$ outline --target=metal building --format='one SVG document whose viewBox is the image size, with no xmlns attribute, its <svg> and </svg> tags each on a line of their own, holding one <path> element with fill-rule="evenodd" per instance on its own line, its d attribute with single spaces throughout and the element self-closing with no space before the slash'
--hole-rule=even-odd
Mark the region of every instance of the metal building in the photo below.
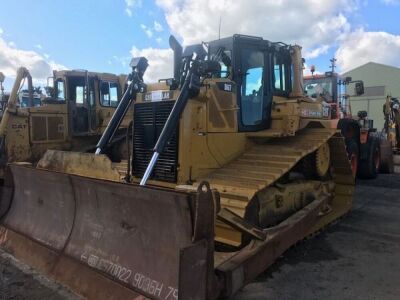
<svg viewBox="0 0 400 300">
<path fill-rule="evenodd" d="M 367 111 L 369 118 L 374 120 L 374 125 L 379 131 L 384 127 L 383 105 L 385 102 L 387 94 L 396 97 L 400 97 L 400 68 L 373 62 L 369 62 L 343 74 L 345 76 L 350 76 L 354 80 L 360 80 L 364 81 L 365 91 L 364 95 L 357 97 L 350 97 L 351 110 L 353 115 L 357 115 L 358 111 L 363 110 Z M 354 95 L 354 86 L 350 85 L 347 89 L 347 94 Z"/>
</svg>

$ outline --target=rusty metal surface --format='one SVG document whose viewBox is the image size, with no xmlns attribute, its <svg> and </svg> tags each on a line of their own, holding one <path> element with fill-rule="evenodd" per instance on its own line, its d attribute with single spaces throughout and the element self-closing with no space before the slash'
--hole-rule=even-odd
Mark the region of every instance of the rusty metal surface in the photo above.
<svg viewBox="0 0 400 300">
<path fill-rule="evenodd" d="M 3 185 L 1 186 L 0 195 L 0 220 L 3 218 L 8 211 L 11 205 L 11 201 L 13 196 L 13 186 L 14 186 L 12 177 L 11 172 L 9 168 L 7 168 L 3 169 L 4 173 L 2 174 L 4 177 Z"/>
<path fill-rule="evenodd" d="M 207 185 L 204 191 L 198 191 L 197 201 L 196 194 L 156 188 L 144 187 L 82 177 L 15 165 L 10 166 L 15 182 L 15 192 L 10 210 L 3 221 L 4 226 L 21 236 L 28 237 L 28 247 L 39 249 L 37 255 L 23 255 L 31 265 L 42 267 L 49 275 L 61 276 L 65 283 L 81 293 L 94 293 L 98 286 L 93 280 L 77 282 L 72 275 L 67 278 L 57 272 L 64 272 L 60 265 L 65 259 L 73 261 L 73 270 L 79 275 L 79 266 L 110 279 L 120 286 L 153 299 L 176 299 L 178 294 L 191 295 L 196 299 L 200 299 L 215 288 L 212 257 L 214 249 L 213 244 L 214 212 L 212 194 Z M 198 276 L 207 278 L 201 288 L 187 277 L 180 277 L 180 270 L 185 273 L 196 272 Z M 23 252 L 8 235 L 3 243 L 16 252 Z M 208 227 L 197 231 L 195 241 L 193 237 L 195 224 Z M 48 257 L 40 253 L 44 249 L 55 254 Z M 203 202 L 196 206 L 196 201 Z M 51 186 L 52 193 L 48 193 Z"/>
<path fill-rule="evenodd" d="M 12 172 L 15 188 L 11 206 L 9 211 L 2 222 L 6 226 L 16 231 L 24 234 L 58 251 L 62 250 L 65 246 L 72 229 L 75 213 L 75 209 L 74 192 L 70 184 L 69 178 L 59 173 L 51 173 L 39 170 L 35 172 L 31 172 L 32 168 L 23 167 L 15 165 L 10 166 Z"/>
<path fill-rule="evenodd" d="M 189 207 L 188 195 L 131 185 L 97 181 L 79 177 L 70 177 L 76 194 L 77 210 L 75 225 L 65 253 L 111 276 L 116 280 L 157 299 L 164 299 L 177 292 L 179 271 L 179 249 L 191 245 L 192 229 Z"/>
<path fill-rule="evenodd" d="M 179 299 L 209 299 L 207 296 L 207 277 L 210 270 L 208 269 L 207 252 L 207 244 L 206 240 L 203 240 L 182 250 L 180 256 L 180 266 L 179 270 L 180 284 L 191 288 L 179 289 L 178 296 Z"/>
<path fill-rule="evenodd" d="M 95 272 L 88 266 L 83 265 L 77 261 L 68 257 L 62 255 L 24 236 L 4 227 L 0 227 L 0 247 L 35 269 L 53 278 L 57 281 L 68 285 L 72 290 L 76 291 L 86 299 L 105 300 L 123 300 L 127 299 L 144 300 L 147 298 L 138 293 L 121 285 L 98 272 Z"/>
</svg>

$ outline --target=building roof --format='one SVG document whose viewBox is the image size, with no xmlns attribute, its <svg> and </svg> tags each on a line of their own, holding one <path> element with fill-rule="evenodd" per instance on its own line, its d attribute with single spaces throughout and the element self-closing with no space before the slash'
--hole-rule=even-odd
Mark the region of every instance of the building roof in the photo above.
<svg viewBox="0 0 400 300">
<path fill-rule="evenodd" d="M 396 69 L 394 70 L 400 71 L 400 68 L 393 66 L 380 63 L 378 63 L 370 61 L 370 62 L 364 64 L 350 70 L 342 74 L 345 76 L 352 72 L 361 68 L 363 68 L 369 65 L 375 65 L 387 68 Z"/>
</svg>

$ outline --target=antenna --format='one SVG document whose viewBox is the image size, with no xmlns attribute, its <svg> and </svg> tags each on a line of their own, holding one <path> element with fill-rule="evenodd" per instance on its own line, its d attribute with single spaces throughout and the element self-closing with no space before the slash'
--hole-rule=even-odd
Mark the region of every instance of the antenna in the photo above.
<svg viewBox="0 0 400 300">
<path fill-rule="evenodd" d="M 331 60 L 330 58 L 331 66 L 330 67 L 332 71 L 332 73 L 334 73 L 336 65 L 335 62 L 338 60 L 336 58 L 332 58 Z"/>
<path fill-rule="evenodd" d="M 222 18 L 220 14 L 219 23 L 219 30 L 218 39 L 220 39 L 221 35 L 221 22 Z"/>
</svg>

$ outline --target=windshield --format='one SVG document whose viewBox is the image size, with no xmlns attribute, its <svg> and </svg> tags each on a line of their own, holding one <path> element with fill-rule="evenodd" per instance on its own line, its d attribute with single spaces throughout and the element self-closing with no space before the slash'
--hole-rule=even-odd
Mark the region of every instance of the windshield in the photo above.
<svg viewBox="0 0 400 300">
<path fill-rule="evenodd" d="M 29 94 L 28 92 L 24 92 L 20 94 L 19 95 L 19 103 L 20 107 L 26 108 L 24 107 L 29 107 Z M 42 106 L 41 105 L 41 99 L 39 94 L 35 93 L 33 95 L 33 101 L 32 103 L 34 107 Z"/>
<path fill-rule="evenodd" d="M 322 97 L 325 101 L 330 102 L 332 101 L 332 79 L 330 78 L 313 78 L 309 79 L 305 79 L 304 81 L 305 85 L 305 93 L 309 96 L 313 98 L 315 98 Z"/>
</svg>

